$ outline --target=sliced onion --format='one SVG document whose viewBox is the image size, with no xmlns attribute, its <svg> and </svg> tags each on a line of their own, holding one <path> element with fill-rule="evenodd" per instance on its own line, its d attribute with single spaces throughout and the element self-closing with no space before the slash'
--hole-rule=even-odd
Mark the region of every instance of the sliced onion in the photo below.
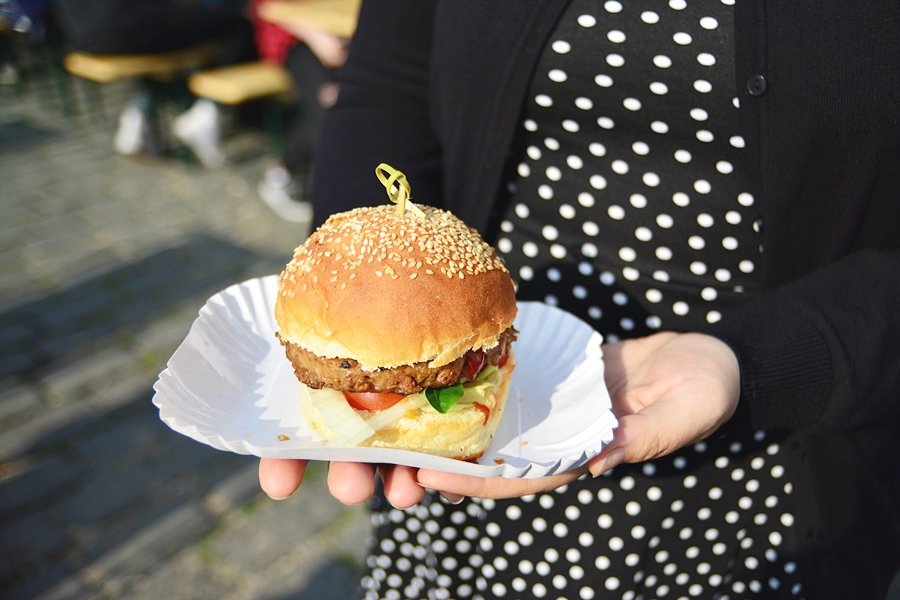
<svg viewBox="0 0 900 600">
<path fill-rule="evenodd" d="M 407 396 L 392 406 L 382 411 L 373 412 L 370 416 L 366 417 L 365 421 L 373 430 L 377 431 L 391 426 L 406 415 L 408 411 L 414 411 L 429 405 L 423 393 L 415 393 Z"/>
<path fill-rule="evenodd" d="M 303 402 L 307 403 L 306 409 L 317 413 L 319 424 L 326 428 L 331 435 L 328 440 L 353 447 L 374 434 L 374 429 L 349 405 L 341 392 L 331 389 L 312 389 L 306 386 L 302 386 Z"/>
</svg>

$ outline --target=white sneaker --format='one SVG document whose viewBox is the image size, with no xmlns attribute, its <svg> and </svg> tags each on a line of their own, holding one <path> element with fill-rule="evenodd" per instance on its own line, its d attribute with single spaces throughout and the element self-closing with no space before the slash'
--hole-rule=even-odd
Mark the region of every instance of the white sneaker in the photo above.
<svg viewBox="0 0 900 600">
<path fill-rule="evenodd" d="M 218 107 L 212 102 L 207 100 L 199 100 L 187 111 L 174 119 L 172 130 L 174 135 L 191 150 L 204 166 L 208 168 L 222 168 L 226 162 L 226 157 L 220 146 L 220 123 Z"/>
<path fill-rule="evenodd" d="M 311 221 L 313 216 L 313 209 L 311 203 L 300 198 L 297 192 L 298 185 L 292 176 L 282 167 L 273 167 L 265 171 L 262 181 L 258 184 L 258 193 L 260 197 L 278 216 L 287 221 L 297 223 L 306 223 Z"/>
<path fill-rule="evenodd" d="M 140 153 L 144 148 L 146 139 L 149 135 L 149 125 L 147 115 L 136 106 L 129 106 L 124 109 L 119 118 L 119 124 L 114 139 L 114 148 L 120 155 L 134 155 Z"/>
</svg>

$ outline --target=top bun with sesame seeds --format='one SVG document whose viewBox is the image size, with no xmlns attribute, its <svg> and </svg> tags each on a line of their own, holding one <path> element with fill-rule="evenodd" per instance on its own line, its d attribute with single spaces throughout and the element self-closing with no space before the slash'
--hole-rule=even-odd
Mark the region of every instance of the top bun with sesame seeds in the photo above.
<svg viewBox="0 0 900 600">
<path fill-rule="evenodd" d="M 492 248 L 478 233 L 449 212 L 419 204 L 420 211 L 398 211 L 395 205 L 380 205 L 334 214 L 298 248 L 280 276 L 275 312 L 281 342 L 299 354 L 310 354 L 321 359 L 335 359 L 346 369 L 349 362 L 367 372 L 423 363 L 430 369 L 438 369 L 460 359 L 468 350 L 488 350 L 502 346 L 506 352 L 514 336 L 512 326 L 516 313 L 514 286 L 507 270 Z"/>
</svg>

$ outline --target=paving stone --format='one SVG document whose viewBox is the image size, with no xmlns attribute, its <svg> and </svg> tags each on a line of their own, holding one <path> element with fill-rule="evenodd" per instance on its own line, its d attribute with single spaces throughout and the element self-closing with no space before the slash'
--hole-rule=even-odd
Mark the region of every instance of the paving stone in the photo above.
<svg viewBox="0 0 900 600">
<path fill-rule="evenodd" d="M 35 515 L 0 523 L 0 538 L 3 544 L 0 556 L 0 581 L 7 580 L 26 568 L 36 564 L 42 560 L 46 560 L 62 550 L 67 540 L 60 528 L 50 523 L 45 519 Z"/>
<path fill-rule="evenodd" d="M 50 497 L 70 488 L 79 481 L 81 470 L 75 462 L 64 456 L 55 455 L 34 461 L 14 461 L 7 464 L 5 470 L 8 474 L 0 482 L 0 517 L 8 516 L 25 509 L 31 509 L 46 504 Z"/>
<path fill-rule="evenodd" d="M 3 589 L 3 599 L 8 600 L 80 600 L 96 597 L 96 592 L 92 592 L 79 581 L 77 573 L 58 563 L 52 563 L 48 566 L 24 574 Z"/>
</svg>

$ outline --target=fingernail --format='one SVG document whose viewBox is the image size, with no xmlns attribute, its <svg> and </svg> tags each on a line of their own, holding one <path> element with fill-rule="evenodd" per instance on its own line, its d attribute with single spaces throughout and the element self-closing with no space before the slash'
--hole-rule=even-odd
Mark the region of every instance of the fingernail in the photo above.
<svg viewBox="0 0 900 600">
<path fill-rule="evenodd" d="M 618 448 L 611 451 L 603 458 L 590 466 L 589 469 L 593 477 L 597 477 L 622 463 L 625 457 L 626 452 L 624 448 Z"/>
<path fill-rule="evenodd" d="M 464 496 L 456 494 L 444 492 L 441 492 L 440 495 L 445 501 L 453 505 L 458 505 L 464 500 Z"/>
</svg>

